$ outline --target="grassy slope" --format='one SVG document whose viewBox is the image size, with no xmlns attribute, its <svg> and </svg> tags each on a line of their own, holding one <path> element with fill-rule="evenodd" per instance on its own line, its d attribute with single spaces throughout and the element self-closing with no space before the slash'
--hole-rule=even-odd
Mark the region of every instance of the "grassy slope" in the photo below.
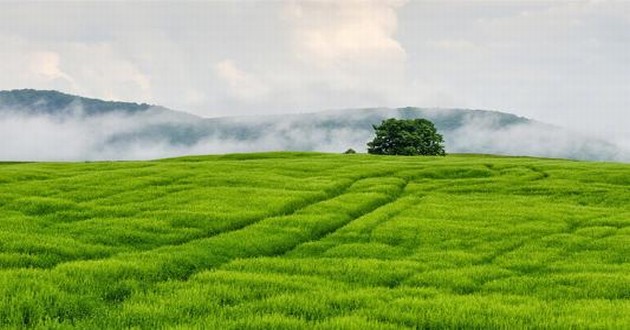
<svg viewBox="0 0 630 330">
<path fill-rule="evenodd" d="M 0 326 L 9 328 L 26 326 L 97 328 L 143 327 L 298 328 L 309 326 L 328 328 L 472 327 L 495 328 L 534 327 L 587 327 L 620 328 L 630 325 L 630 165 L 527 158 L 452 155 L 444 158 L 422 158 L 284 153 L 179 158 L 152 162 L 0 164 Z"/>
</svg>

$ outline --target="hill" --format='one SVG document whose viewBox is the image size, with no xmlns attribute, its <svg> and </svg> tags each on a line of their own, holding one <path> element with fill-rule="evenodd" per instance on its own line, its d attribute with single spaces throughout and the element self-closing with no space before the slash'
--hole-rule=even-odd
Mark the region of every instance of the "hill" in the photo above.
<svg viewBox="0 0 630 330">
<path fill-rule="evenodd" d="M 447 153 L 479 153 L 539 156 L 576 159 L 626 161 L 630 160 L 630 152 L 609 142 L 574 133 L 567 130 L 502 112 L 480 110 L 403 108 L 350 109 L 303 114 L 292 114 L 240 117 L 204 118 L 158 106 L 144 104 L 102 101 L 50 91 L 17 90 L 0 92 L 0 138 L 7 142 L 0 147 L 0 160 L 92 160 L 115 159 L 147 159 L 196 154 L 285 150 L 290 151 L 310 151 L 341 152 L 349 148 L 365 152 L 367 142 L 374 136 L 372 126 L 388 118 L 425 118 L 433 121 L 445 138 Z"/>
<path fill-rule="evenodd" d="M 222 328 L 300 328 L 311 327 L 348 329 L 453 328 L 625 328 L 630 322 L 630 165 L 527 158 L 452 155 L 445 157 L 389 157 L 303 153 L 269 153 L 187 157 L 148 162 L 58 163 L 0 163 L 0 325 L 4 328 Z"/>
<path fill-rule="evenodd" d="M 143 112 L 148 110 L 151 106 L 147 104 L 139 104 L 135 103 L 106 101 L 71 95 L 52 90 L 47 91 L 28 89 L 22 89 L 24 90 L 0 91 L 0 112 L 13 112 L 25 115 L 81 116 L 94 116 L 112 112 L 131 113 Z"/>
</svg>

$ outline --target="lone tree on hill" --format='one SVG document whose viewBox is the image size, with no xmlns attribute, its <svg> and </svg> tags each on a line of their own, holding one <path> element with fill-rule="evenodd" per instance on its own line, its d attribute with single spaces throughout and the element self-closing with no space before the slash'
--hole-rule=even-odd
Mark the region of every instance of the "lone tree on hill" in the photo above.
<svg viewBox="0 0 630 330">
<path fill-rule="evenodd" d="M 367 143 L 369 154 L 392 155 L 445 155 L 442 135 L 438 133 L 434 125 L 431 121 L 424 119 L 399 119 L 391 118 L 383 121 L 379 126 L 373 125 L 376 134 L 375 139 Z"/>
</svg>

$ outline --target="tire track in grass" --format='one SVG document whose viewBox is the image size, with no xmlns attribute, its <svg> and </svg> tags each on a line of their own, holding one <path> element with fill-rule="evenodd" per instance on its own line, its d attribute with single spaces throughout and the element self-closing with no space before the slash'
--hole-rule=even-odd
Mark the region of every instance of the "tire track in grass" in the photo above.
<svg viewBox="0 0 630 330">
<path fill-rule="evenodd" d="M 304 208 L 314 204 L 337 196 L 341 194 L 359 179 L 351 178 L 338 179 L 344 184 L 337 183 L 326 188 L 327 195 L 322 197 L 311 196 L 289 203 L 275 212 L 259 216 L 249 217 L 244 221 L 236 220 L 230 223 L 226 226 L 217 230 L 208 230 L 201 234 L 185 239 L 170 242 L 150 247 L 116 252 L 96 257 L 88 258 L 76 258 L 64 260 L 44 267 L 35 267 L 39 269 L 50 269 L 60 265 L 77 261 L 103 260 L 126 254 L 147 252 L 164 247 L 182 245 L 197 240 L 205 239 L 232 231 L 243 229 L 247 226 L 263 220 L 267 218 L 293 214 Z M 51 223 L 45 227 L 52 228 L 66 224 Z M 77 223 L 92 220 L 90 218 L 83 220 L 72 221 L 72 223 Z M 126 192 L 121 191 L 105 197 L 107 198 Z M 146 174 L 141 177 L 148 177 L 153 174 Z M 75 205 L 82 205 L 86 202 L 80 202 Z M 181 180 L 181 178 L 176 178 L 176 182 Z M 78 240 L 79 243 L 89 243 Z M 93 199 L 87 203 L 94 203 Z M 142 211 L 137 214 L 141 214 L 146 211 Z M 72 237 L 67 238 L 72 239 Z"/>
<path fill-rule="evenodd" d="M 153 247 L 145 249 L 139 249 L 135 251 L 126 251 L 114 253 L 100 257 L 81 259 L 75 259 L 63 261 L 45 268 L 51 268 L 78 261 L 95 261 L 104 260 L 127 254 L 142 253 L 149 252 L 163 248 L 181 246 L 199 240 L 203 240 L 234 231 L 240 230 L 246 227 L 269 218 L 291 215 L 303 209 L 315 204 L 335 197 L 341 194 L 357 180 L 352 180 L 338 188 L 330 189 L 333 192 L 322 198 L 306 198 L 296 206 L 287 205 L 276 212 L 259 217 L 254 217 L 241 221 L 232 221 L 237 225 L 231 225 L 221 228 L 217 231 L 209 231 L 204 235 L 168 244 L 163 244 Z M 73 223 L 82 222 L 83 221 L 77 221 Z"/>
<path fill-rule="evenodd" d="M 529 242 L 530 242 L 536 238 L 526 238 L 528 239 L 523 239 L 514 243 L 513 243 L 506 247 L 498 249 L 488 255 L 484 257 L 478 262 L 473 264 L 478 265 L 486 265 L 493 264 L 499 258 L 517 250 L 522 247 Z"/>
<path fill-rule="evenodd" d="M 342 229 L 357 221 L 362 218 L 369 216 L 375 212 L 395 203 L 402 195 L 408 184 L 406 180 L 404 184 L 396 194 L 392 195 L 388 201 L 373 208 L 368 211 L 361 214 L 351 219 L 341 226 L 337 227 L 314 238 L 308 241 L 303 242 L 289 250 L 284 252 L 283 254 L 287 254 L 305 244 L 311 243 L 316 241 L 320 241 L 330 237 L 338 233 Z M 395 212 L 384 219 L 379 219 L 379 223 L 386 221 L 402 211 L 403 210 Z M 375 227 L 379 224 L 374 224 Z"/>
<path fill-rule="evenodd" d="M 349 188 L 362 180 L 374 177 L 360 177 L 346 183 L 340 187 L 334 189 L 333 193 L 323 198 L 296 208 L 288 212 L 279 212 L 278 214 L 267 216 L 242 226 L 233 228 L 232 230 L 218 233 L 217 234 L 188 241 L 180 244 L 164 245 L 154 249 L 135 253 L 128 253 L 120 257 L 148 255 L 152 253 L 161 254 L 167 253 L 169 254 L 181 252 L 189 247 L 211 242 L 214 239 L 229 240 L 230 236 L 241 235 L 245 235 L 248 230 L 253 227 L 258 226 L 257 230 L 260 230 L 270 234 L 268 231 L 282 231 L 283 228 L 277 220 L 283 221 L 288 220 L 293 217 L 310 214 L 321 215 L 320 211 L 308 211 L 308 209 L 334 200 L 345 195 Z M 347 219 L 344 225 L 382 206 L 384 206 L 377 201 L 376 205 L 371 205 L 375 203 L 367 203 L 368 210 Z M 315 228 L 311 228 L 317 235 L 315 239 L 327 235 L 342 226 L 337 226 L 332 228 L 326 229 L 320 232 Z M 233 242 L 247 247 L 251 240 L 243 240 Z M 386 202 L 387 205 L 392 202 L 398 197 L 398 193 L 392 200 Z M 265 249 L 258 249 L 253 252 L 261 252 Z M 279 254 L 277 251 L 269 255 L 275 255 Z M 286 230 L 291 234 L 294 230 Z M 266 238 L 271 241 L 271 235 Z M 300 222 L 290 221 L 295 224 Z M 264 222 L 272 222 L 270 225 Z M 282 253 L 287 252 L 284 249 Z"/>
<path fill-rule="evenodd" d="M 541 175 L 536 178 L 535 178 L 531 181 L 543 180 L 549 178 L 549 173 L 533 165 L 528 165 L 524 167 L 528 169 L 531 171 Z"/>
<path fill-rule="evenodd" d="M 347 193 L 349 188 L 361 180 L 373 178 L 375 174 L 386 175 L 382 172 L 348 178 L 344 185 L 338 185 L 326 198 L 297 209 L 290 214 L 277 217 L 268 217 L 240 229 L 174 246 L 165 246 L 149 251 L 123 254 L 106 259 L 69 262 L 48 270 L 34 270 L 29 276 L 36 277 L 40 285 L 32 289 L 31 294 L 38 303 L 38 312 L 28 316 L 31 325 L 45 319 L 75 320 L 92 317 L 122 303 L 134 294 L 148 291 L 160 282 L 170 280 L 185 280 L 193 274 L 202 270 L 212 269 L 237 258 L 280 255 L 305 241 L 316 239 L 381 206 L 392 201 L 392 196 L 361 191 Z M 20 297 L 7 296 L 0 303 L 0 320 L 8 314 L 19 323 L 19 315 L 32 312 L 24 311 L 10 302 Z M 20 283 L 21 273 L 15 272 L 7 279 L 7 283 Z"/>
<path fill-rule="evenodd" d="M 259 253 L 237 256 L 233 258 L 226 259 L 213 265 L 212 269 L 216 269 L 236 259 L 245 259 L 259 257 L 275 257 L 283 255 L 291 251 L 305 243 L 317 241 L 335 234 L 340 228 L 344 228 L 358 220 L 385 208 L 399 200 L 408 185 L 408 181 L 404 181 L 403 185 L 401 185 L 396 193 L 381 199 L 375 199 L 371 202 L 363 205 L 354 212 L 349 212 L 347 217 L 335 221 L 334 225 L 320 230 L 312 230 L 310 235 L 303 236 L 289 230 L 284 233 L 292 233 L 296 239 L 285 245 L 281 244 L 279 249 L 273 249 L 269 251 L 271 253 Z M 268 227 L 276 231 L 283 232 L 283 227 L 275 225 Z M 309 278 L 321 280 L 319 276 L 307 276 L 301 275 L 302 278 Z M 178 291 L 168 293 L 169 295 L 178 296 Z M 338 280 L 332 280 L 330 281 L 346 284 L 346 282 Z M 188 280 L 188 277 L 179 279 L 177 282 Z M 318 221 L 326 222 L 325 216 Z M 268 220 L 273 221 L 278 219 L 269 218 Z M 266 240 L 274 240 L 267 236 Z M 297 213 L 298 219 L 294 219 L 299 222 L 300 219 Z M 347 195 L 357 194 L 355 193 L 349 193 Z M 287 223 L 292 221 L 285 219 Z M 122 300 L 121 305 L 126 303 Z M 344 193 L 339 196 L 343 198 Z M 357 180 L 355 184 L 361 181 Z M 153 297 L 161 297 L 158 295 Z M 316 213 L 316 210 L 311 211 Z M 186 287 L 181 290 L 186 290 Z M 261 226 L 265 224 L 260 223 Z"/>
<path fill-rule="evenodd" d="M 244 258 L 280 255 L 306 241 L 318 239 L 354 220 L 391 202 L 398 197 L 360 191 L 345 193 L 351 186 L 370 177 L 359 177 L 337 190 L 327 199 L 317 202 L 296 210 L 291 214 L 283 216 L 266 218 L 240 229 L 204 239 L 200 239 L 176 246 L 161 247 L 150 251 L 124 254 L 109 259 L 69 262 L 37 275 L 40 282 L 48 282 L 48 287 L 55 290 L 34 290 L 33 295 L 42 305 L 40 318 L 56 318 L 70 320 L 76 320 L 88 317 L 95 317 L 98 311 L 104 311 L 123 302 L 133 294 L 149 290 L 158 283 L 169 280 L 186 280 L 193 274 L 202 270 L 212 269 L 237 258 Z M 10 313 L 22 313 L 16 306 L 6 305 L 0 307 Z M 69 301 L 77 303 L 83 307 L 70 306 L 64 307 L 64 303 Z"/>
<path fill-rule="evenodd" d="M 175 241 L 166 242 L 166 244 L 159 244 L 147 248 L 135 249 L 135 251 L 127 251 L 122 253 L 146 251 L 164 246 L 184 244 L 192 240 L 208 238 L 230 230 L 236 230 L 241 229 L 247 225 L 261 220 L 267 217 L 288 214 L 297 211 L 294 204 L 301 204 L 296 208 L 304 207 L 322 200 L 318 198 L 314 200 L 312 196 L 308 196 L 298 203 L 292 202 L 293 206 L 289 205 L 288 212 L 287 208 L 283 208 L 281 212 L 271 213 L 253 217 L 244 221 L 235 221 L 236 226 L 230 224 L 216 230 L 203 231 L 198 234 Z M 71 180 L 85 176 L 93 175 L 93 173 L 88 173 L 80 172 L 71 177 L 51 178 L 45 180 Z M 105 196 L 100 196 L 96 199 L 89 200 L 88 203 L 97 203 L 99 199 L 108 198 L 121 194 L 126 193 L 125 191 L 119 191 Z M 126 171 L 131 169 L 124 167 L 117 167 L 112 169 L 100 170 L 98 172 Z M 85 201 L 74 203 L 79 207 L 88 207 Z M 88 258 L 87 260 L 108 258 L 120 253 L 113 253 L 115 254 L 105 256 L 98 258 Z M 145 173 L 142 177 L 151 177 L 156 173 Z M 146 167 L 154 167 L 158 165 L 140 166 L 144 172 Z M 89 207 L 89 212 L 96 212 L 94 207 Z M 56 227 L 57 223 L 51 223 L 48 227 Z M 324 198 L 330 198 L 335 196 L 330 194 Z M 175 182 L 181 180 L 181 177 L 176 177 Z M 63 261 L 66 262 L 71 262 L 76 259 Z M 77 220 L 73 223 L 82 222 L 81 220 Z M 86 221 L 92 218 L 85 218 Z M 139 178 L 135 176 L 135 181 Z M 135 165 L 132 170 L 136 169 Z M 330 190 L 330 186 L 326 190 Z M 139 213 L 141 218 L 141 213 Z"/>
<path fill-rule="evenodd" d="M 385 198 L 374 198 L 366 203 L 361 204 L 360 207 L 346 211 L 346 216 L 331 221 L 332 225 L 323 227 L 313 226 L 301 233 L 296 231 L 294 225 L 299 224 L 305 215 L 319 215 L 318 223 L 328 223 L 326 213 L 322 214 L 317 210 L 301 210 L 308 212 L 303 213 L 297 212 L 287 217 L 271 217 L 251 226 L 243 231 L 227 233 L 216 238 L 226 238 L 231 235 L 243 236 L 248 229 L 268 233 L 267 237 L 254 239 L 248 243 L 252 253 L 236 253 L 215 262 L 215 263 L 197 271 L 215 269 L 236 259 L 244 259 L 260 257 L 273 257 L 283 255 L 304 243 L 316 241 L 333 234 L 340 229 L 357 220 L 396 202 L 403 193 L 408 183 L 406 180 L 396 193 Z M 249 242 L 245 241 L 231 240 L 232 245 L 241 247 Z M 195 273 L 191 273 L 187 276 L 173 279 L 179 281 L 185 281 Z M 316 207 L 320 204 L 324 204 L 336 198 L 331 199 L 310 205 Z M 351 192 L 353 193 L 341 194 L 337 197 L 341 198 L 345 196 L 362 193 Z M 270 241 L 277 244 L 270 247 L 264 245 Z M 231 250 L 229 246 L 224 246 L 222 252 Z M 284 241 L 276 238 L 293 238 Z M 125 298 L 119 302 L 124 305 Z M 355 184 L 363 179 L 358 179 Z M 283 222 L 286 226 L 281 226 Z M 267 221 L 272 223 L 263 223 Z"/>
<path fill-rule="evenodd" d="M 34 216 L 47 216 L 55 214 L 62 210 L 54 210 L 50 213 L 32 214 L 23 208 L 17 208 L 13 205 L 26 198 L 41 198 L 58 200 L 72 204 L 78 208 L 82 208 L 84 207 L 89 209 L 89 211 L 94 211 L 94 208 L 90 204 L 97 200 L 110 198 L 128 192 L 125 190 L 120 190 L 108 195 L 98 197 L 83 201 L 77 201 L 72 199 L 66 198 L 65 199 L 56 195 L 44 196 L 34 196 L 31 194 L 24 194 L 18 193 L 12 204 L 12 209 L 27 217 Z M 93 173 L 83 173 L 74 176 L 50 178 L 41 180 L 29 180 L 29 183 L 35 181 L 46 181 L 56 183 L 56 181 L 65 182 L 81 176 L 93 176 Z M 149 177 L 154 173 L 142 174 L 144 175 L 134 176 L 133 180 L 141 183 L 142 179 Z M 145 183 L 135 188 L 141 188 L 150 186 L 150 183 Z M 24 184 L 21 182 L 12 182 L 7 189 L 10 189 L 10 185 L 19 183 Z M 52 223 L 48 226 L 42 227 L 45 228 L 56 225 L 56 223 Z"/>
<path fill-rule="evenodd" d="M 32 247 L 36 252 L 3 250 L 2 252 L 13 252 L 20 255 L 25 255 L 25 258 L 31 257 L 38 258 L 58 259 L 59 260 L 41 265 L 30 264 L 24 267 L 39 269 L 50 269 L 60 264 L 77 261 L 94 260 L 106 259 L 122 253 L 126 253 L 138 251 L 142 251 L 144 249 L 127 250 L 112 252 L 92 253 L 96 256 L 89 256 L 70 257 L 66 254 L 53 254 L 51 256 L 40 254 L 41 250 L 51 249 L 49 245 L 37 246 Z M 53 237 L 56 235 L 55 230 L 60 227 L 70 224 L 72 225 L 93 219 L 93 217 L 77 220 L 65 220 L 55 221 L 56 217 L 63 217 L 67 215 L 59 214 L 67 211 L 67 209 L 55 209 L 39 214 L 33 214 L 32 211 L 28 212 L 23 208 L 17 208 L 13 206 L 14 210 L 26 218 L 41 218 L 46 217 L 49 219 L 40 223 L 38 229 L 37 233 L 43 237 L 42 244 L 47 244 L 46 236 Z M 104 244 L 91 242 L 87 242 L 69 235 L 61 235 L 61 239 L 71 240 L 77 244 L 73 245 L 83 246 L 88 248 L 114 250 L 117 247 Z M 41 197 L 41 200 L 62 201 L 77 207 L 78 212 L 98 212 L 93 206 L 85 206 L 85 202 L 77 202 L 71 199 L 63 199 L 56 196 L 52 197 Z M 12 202 L 14 205 L 29 196 L 22 194 Z M 135 181 L 140 181 L 147 177 L 151 177 L 152 174 L 146 174 L 134 178 Z M 126 191 L 120 191 L 110 195 L 98 197 L 98 199 L 112 197 Z M 67 177 L 46 179 L 45 181 L 50 181 L 67 180 Z M 148 187 L 152 183 L 142 183 L 141 187 Z M 95 200 L 90 200 L 89 204 Z M 135 217 L 130 215 L 129 218 Z"/>
<path fill-rule="evenodd" d="M 137 253 L 147 253 L 164 248 L 172 248 L 195 242 L 238 231 L 257 224 L 263 221 L 281 217 L 293 216 L 302 211 L 317 204 L 332 200 L 347 193 L 348 189 L 358 182 L 365 179 L 369 179 L 381 176 L 362 176 L 355 178 L 347 178 L 349 181 L 341 185 L 329 189 L 331 192 L 322 198 L 311 199 L 307 202 L 296 207 L 293 207 L 288 210 L 284 208 L 279 212 L 261 217 L 236 226 L 230 227 L 230 229 L 190 240 L 174 244 L 165 244 L 150 250 L 140 251 Z M 402 189 L 407 186 L 407 181 Z M 390 171 L 385 173 L 390 174 Z"/>
<path fill-rule="evenodd" d="M 60 264 L 50 269 L 33 269 L 28 271 L 30 277 L 36 278 L 39 285 L 32 288 L 30 292 L 35 301 L 39 301 L 36 314 L 31 309 L 26 310 L 12 302 L 22 299 L 12 287 L 18 287 L 24 282 L 22 271 L 8 272 L 2 274 L 6 287 L 0 289 L 4 297 L 0 303 L 0 323 L 27 326 L 36 324 L 44 319 L 75 320 L 93 316 L 99 311 L 104 311 L 111 307 L 124 301 L 135 292 L 141 292 L 162 281 L 173 279 L 185 279 L 197 271 L 214 267 L 235 258 L 253 255 L 272 255 L 278 251 L 265 249 L 269 244 L 280 243 L 277 238 L 269 237 L 261 242 L 256 242 L 256 238 L 261 239 L 260 226 L 253 233 L 247 234 L 257 223 L 267 221 L 275 217 L 265 217 L 255 223 L 251 223 L 229 232 L 224 232 L 212 237 L 201 238 L 178 245 L 164 246 L 148 251 L 122 254 L 98 260 L 75 260 Z M 329 194 L 317 201 L 309 203 L 293 210 L 288 216 L 319 203 L 324 203 L 341 195 L 351 186 L 363 177 L 348 178 L 342 185 L 338 184 L 330 188 Z M 24 323 L 25 317 L 29 322 Z"/>
<path fill-rule="evenodd" d="M 388 212 L 384 209 L 400 201 L 410 181 L 405 179 L 403 184 L 395 194 L 391 196 L 391 200 L 384 204 L 383 204 L 376 208 L 353 219 L 344 225 L 320 237 L 320 238 L 304 242 L 283 254 L 285 255 L 289 255 L 296 252 L 301 248 L 307 245 L 328 240 L 332 241 L 335 236 L 343 235 L 343 231 L 365 235 L 369 235 L 373 230 L 381 224 L 393 218 L 405 210 L 401 209 Z M 351 227 L 361 221 L 369 222 L 358 231 L 351 231 Z M 386 212 L 385 215 L 377 215 L 376 218 L 370 221 L 369 217 L 379 211 Z M 332 246 L 325 249 L 327 250 L 333 247 Z M 319 251 L 323 253 L 325 251 Z M 339 244 L 334 245 L 338 246 Z"/>
<path fill-rule="evenodd" d="M 184 279 L 200 269 L 209 268 L 237 257 L 245 257 L 251 254 L 258 254 L 266 252 L 259 248 L 252 249 L 251 240 L 234 236 L 259 222 L 275 217 L 265 217 L 257 221 L 211 237 L 200 238 L 182 244 L 159 247 L 148 251 L 120 254 L 101 259 L 91 260 L 74 260 L 59 264 L 50 269 L 34 269 L 28 272 L 41 284 L 29 290 L 35 300 L 41 302 L 37 307 L 40 312 L 39 316 L 12 303 L 21 299 L 10 291 L 1 290 L 5 299 L 0 299 L 0 322 L 7 324 L 14 323 L 19 326 L 28 326 L 44 319 L 75 320 L 93 316 L 98 311 L 105 311 L 109 305 L 121 303 L 134 292 L 146 290 L 158 282 L 171 279 Z M 341 195 L 360 178 L 349 178 L 342 184 L 329 188 L 330 193 L 323 198 L 294 209 L 290 214 L 282 213 L 277 216 L 289 216 L 303 209 L 334 198 Z M 23 282 L 21 271 L 18 270 L 12 273 L 8 272 L 3 275 L 5 282 L 18 284 Z M 23 323 L 26 317 L 27 324 Z"/>
</svg>

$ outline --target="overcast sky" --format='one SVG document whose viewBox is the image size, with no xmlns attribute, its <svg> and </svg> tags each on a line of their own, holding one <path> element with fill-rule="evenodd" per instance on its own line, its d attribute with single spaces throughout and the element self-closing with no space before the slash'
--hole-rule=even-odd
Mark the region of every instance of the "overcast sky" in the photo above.
<svg viewBox="0 0 630 330">
<path fill-rule="evenodd" d="M 215 116 L 317 111 L 327 109 L 385 106 L 451 107 L 500 110 L 579 130 L 623 135 L 630 140 L 630 1 L 325 1 L 135 2 L 56 1 L 34 2 L 0 0 L 0 89 L 36 88 L 53 89 L 89 97 L 151 103 L 210 117 Z"/>
</svg>

